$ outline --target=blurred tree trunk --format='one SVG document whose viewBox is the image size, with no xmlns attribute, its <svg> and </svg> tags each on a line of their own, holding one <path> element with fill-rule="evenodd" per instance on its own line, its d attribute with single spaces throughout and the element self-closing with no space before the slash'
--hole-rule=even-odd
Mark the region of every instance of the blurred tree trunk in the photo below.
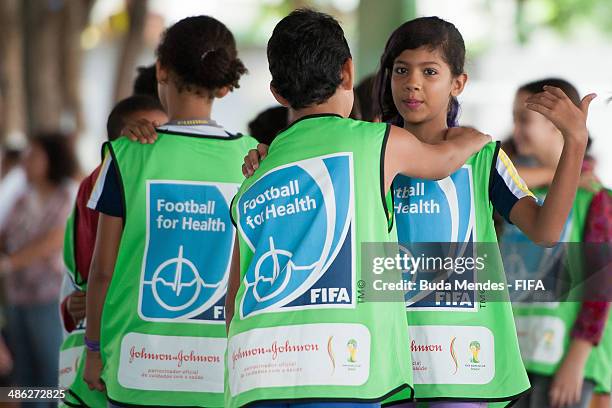
<svg viewBox="0 0 612 408">
<path fill-rule="evenodd" d="M 126 0 L 129 23 L 128 33 L 123 42 L 118 67 L 115 94 L 115 102 L 132 94 L 132 82 L 138 57 L 143 46 L 143 35 L 145 26 L 147 11 L 147 0 Z"/>
<path fill-rule="evenodd" d="M 378 68 L 381 54 L 384 49 L 387 40 L 394 29 L 406 21 L 413 19 L 417 16 L 416 4 L 416 0 L 387 0 L 383 2 L 375 0 L 361 0 L 359 4 L 358 13 L 358 31 L 357 64 L 357 77 L 361 79 L 376 72 Z"/>
<path fill-rule="evenodd" d="M 80 76 L 82 52 L 80 42 L 80 34 L 87 24 L 89 13 L 96 0 L 0 0 L 0 35 L 3 40 L 0 44 L 0 94 L 1 98 L 0 111 L 0 141 L 11 135 L 15 135 L 34 134 L 41 131 L 63 130 L 71 132 L 78 131 L 83 124 L 80 101 Z"/>
<path fill-rule="evenodd" d="M 87 25 L 90 12 L 96 0 L 71 0 L 64 3 L 62 19 L 61 46 L 62 50 L 61 67 L 61 79 L 63 102 L 64 109 L 71 113 L 74 123 L 74 128 L 78 134 L 84 127 L 80 98 L 80 93 L 81 63 L 83 54 L 80 41 L 81 34 Z"/>
<path fill-rule="evenodd" d="M 25 9 L 25 16 L 24 29 L 26 50 L 25 55 L 26 71 L 27 96 L 29 115 L 27 127 L 30 134 L 42 131 L 55 130 L 59 129 L 62 111 L 62 88 L 60 78 L 60 62 L 61 58 L 60 37 L 62 26 L 62 1 L 36 0 L 26 0 L 22 2 Z"/>
<path fill-rule="evenodd" d="M 0 5 L 0 44 L 0 144 L 8 137 L 13 140 L 23 138 L 25 134 L 26 101 L 23 69 L 24 65 L 23 58 L 22 17 L 21 0 L 1 0 Z"/>
</svg>

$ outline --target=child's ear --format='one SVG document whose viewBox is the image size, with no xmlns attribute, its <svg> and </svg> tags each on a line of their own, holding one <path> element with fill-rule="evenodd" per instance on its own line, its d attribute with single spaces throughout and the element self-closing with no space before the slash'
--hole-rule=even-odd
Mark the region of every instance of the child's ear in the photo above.
<svg viewBox="0 0 612 408">
<path fill-rule="evenodd" d="M 352 58 L 348 58 L 342 66 L 341 75 L 342 81 L 340 86 L 345 90 L 352 90 L 354 83 L 354 66 Z"/>
<path fill-rule="evenodd" d="M 159 60 L 157 60 L 155 66 L 156 64 L 156 79 L 158 83 L 167 83 L 168 79 L 168 71 L 163 67 L 162 66 Z"/>
<path fill-rule="evenodd" d="M 213 95 L 215 98 L 219 98 L 219 99 L 224 97 L 228 94 L 230 90 L 229 87 L 225 86 L 224 86 L 213 91 Z"/>
<path fill-rule="evenodd" d="M 459 96 L 463 91 L 468 80 L 468 76 L 465 72 L 453 78 L 452 83 L 451 95 L 455 97 Z"/>
<path fill-rule="evenodd" d="M 278 93 L 274 87 L 270 83 L 270 89 L 275 99 L 283 106 L 287 108 L 291 108 L 291 107 L 288 101 Z"/>
</svg>

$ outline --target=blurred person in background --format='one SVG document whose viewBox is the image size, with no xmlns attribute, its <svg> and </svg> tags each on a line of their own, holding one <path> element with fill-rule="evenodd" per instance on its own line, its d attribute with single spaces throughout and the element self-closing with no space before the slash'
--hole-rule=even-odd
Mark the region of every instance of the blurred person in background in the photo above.
<svg viewBox="0 0 612 408">
<path fill-rule="evenodd" d="M 153 98 L 159 102 L 159 98 L 157 86 L 157 81 L 156 77 L 155 64 L 152 64 L 148 66 L 141 66 L 137 68 L 137 72 L 138 72 L 133 84 L 133 95 L 144 95 L 149 96 Z"/>
<path fill-rule="evenodd" d="M 259 113 L 248 125 L 249 131 L 249 135 L 255 138 L 258 142 L 266 145 L 270 145 L 277 134 L 287 127 L 289 123 L 288 116 L 288 109 L 283 106 L 274 106 L 276 107 L 271 107 Z"/>
<path fill-rule="evenodd" d="M 39 135 L 31 140 L 22 162 L 27 181 L 27 188 L 19 197 L 0 233 L 0 274 L 5 280 L 5 288 L 7 324 L 6 329 L 8 344 L 14 359 L 13 385 L 25 387 L 53 387 L 57 385 L 58 355 L 62 336 L 58 308 L 58 302 L 63 270 L 61 259 L 61 252 L 64 234 L 64 223 L 70 211 L 76 189 L 73 178 L 77 170 L 77 162 L 70 139 L 65 135 L 52 133 Z M 31 407 L 54 407 L 54 402 L 36 402 Z"/>
<path fill-rule="evenodd" d="M 361 82 L 354 88 L 354 95 L 355 97 L 352 111 L 350 117 L 356 119 L 371 122 L 381 122 L 380 116 L 377 113 L 377 109 L 374 100 L 374 91 L 376 75 L 371 74 L 362 79 Z"/>
<path fill-rule="evenodd" d="M 580 302 L 561 302 L 558 306 L 542 308 L 535 304 L 514 309 L 523 357 L 533 389 L 532 393 L 519 400 L 515 406 L 532 408 L 551 406 L 587 407 L 595 389 L 610 392 L 611 373 L 609 362 L 612 355 L 612 329 L 609 322 L 609 302 L 590 298 Z M 527 99 L 549 85 L 562 90 L 576 106 L 580 106 L 580 95 L 575 87 L 564 79 L 548 78 L 522 85 L 516 93 L 513 110 L 514 128 L 510 150 L 523 166 L 517 167 L 528 186 L 538 197 L 543 198 L 548 191 L 558 164 L 563 141 L 551 122 L 542 115 L 527 108 Z M 583 164 L 580 187 L 560 241 L 589 243 L 583 248 L 587 251 L 603 247 L 592 244 L 608 245 L 612 240 L 612 201 L 608 190 L 602 187 L 593 173 L 594 163 L 587 151 Z M 551 332 L 549 343 L 562 349 L 557 362 L 544 357 L 541 346 L 531 341 L 545 331 Z M 506 224 L 503 228 L 500 241 L 503 248 L 521 241 L 522 237 L 513 226 Z M 599 260 L 585 252 L 585 257 L 589 261 L 583 273 L 588 274 L 592 271 L 598 271 L 610 260 Z M 560 322 L 564 329 L 560 331 L 551 329 L 553 322 Z M 529 321 L 539 321 L 539 325 L 529 325 Z M 553 264 L 549 272 L 558 273 Z"/>
<path fill-rule="evenodd" d="M 15 201 L 20 195 L 26 185 L 25 174 L 21 165 L 21 150 L 16 148 L 5 146 L 0 153 L 0 196 L 2 199 L 0 202 L 0 231 Z M 0 387 L 6 387 L 12 384 L 11 375 L 13 364 L 12 356 L 6 342 L 6 324 L 4 287 L 0 279 Z M 3 406 L 16 406 L 13 404 L 5 403 Z"/>
<path fill-rule="evenodd" d="M 6 147 L 2 149 L 0 160 L 0 197 L 3 197 L 0 201 L 0 231 L 13 207 L 16 200 L 23 192 L 26 186 L 26 178 L 25 173 L 21 165 L 21 150 L 14 148 Z"/>
</svg>

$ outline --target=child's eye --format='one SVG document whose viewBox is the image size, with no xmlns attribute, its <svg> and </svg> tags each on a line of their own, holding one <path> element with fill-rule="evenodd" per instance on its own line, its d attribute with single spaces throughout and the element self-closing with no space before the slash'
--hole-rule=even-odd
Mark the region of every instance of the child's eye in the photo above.
<svg viewBox="0 0 612 408">
<path fill-rule="evenodd" d="M 427 68 L 424 70 L 424 74 L 427 75 L 436 75 L 437 73 L 437 71 L 435 69 L 431 68 Z"/>
<path fill-rule="evenodd" d="M 394 69 L 394 73 L 400 75 L 405 75 L 407 73 L 407 69 L 403 67 L 395 67 Z"/>
</svg>

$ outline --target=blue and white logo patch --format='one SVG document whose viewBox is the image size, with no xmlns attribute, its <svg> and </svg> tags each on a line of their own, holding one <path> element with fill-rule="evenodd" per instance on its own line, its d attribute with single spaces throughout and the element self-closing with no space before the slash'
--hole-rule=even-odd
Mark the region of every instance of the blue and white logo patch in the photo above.
<svg viewBox="0 0 612 408">
<path fill-rule="evenodd" d="M 449 177 L 437 181 L 420 179 L 399 175 L 393 180 L 394 208 L 401 251 L 413 257 L 422 256 L 421 249 L 426 248 L 426 256 L 449 257 L 473 256 L 475 238 L 475 214 L 472 169 L 471 165 L 465 165 Z M 476 309 L 476 295 L 474 291 L 462 290 L 442 293 L 437 291 L 421 291 L 417 289 L 406 293 L 405 300 L 409 310 L 435 310 L 464 311 Z M 413 274 L 404 273 L 404 279 L 416 281 L 426 279 L 433 282 L 440 277 L 418 272 Z M 475 282 L 475 269 L 464 271 L 456 278 L 470 282 Z M 436 253 L 433 245 L 423 246 L 418 243 L 465 243 L 465 245 L 440 245 L 442 250 Z M 454 271 L 448 271 L 447 275 L 441 278 L 449 278 Z"/>
<path fill-rule="evenodd" d="M 296 162 L 271 170 L 253 184 L 237 201 L 238 227 L 241 235 L 254 253 L 251 263 L 244 277 L 245 292 L 240 303 L 240 314 L 241 318 L 265 312 L 325 307 L 354 307 L 355 260 L 353 220 L 353 166 L 351 153 L 341 153 Z"/>
<path fill-rule="evenodd" d="M 156 321 L 183 321 L 195 323 L 224 323 L 224 303 L 233 244 L 234 230 L 229 217 L 229 205 L 238 188 L 238 184 L 154 180 L 147 182 L 147 209 L 146 244 L 141 277 L 139 305 L 139 315 L 143 320 Z"/>
</svg>

